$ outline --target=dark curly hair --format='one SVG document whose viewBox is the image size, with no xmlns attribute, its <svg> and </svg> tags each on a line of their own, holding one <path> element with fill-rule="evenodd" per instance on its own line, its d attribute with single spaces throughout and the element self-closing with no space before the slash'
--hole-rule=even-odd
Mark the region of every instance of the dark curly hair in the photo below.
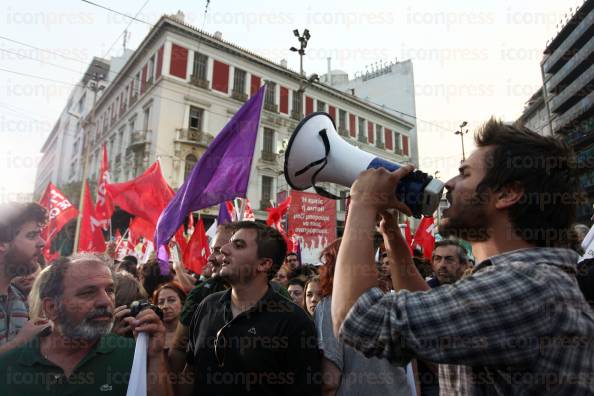
<svg viewBox="0 0 594 396">
<path fill-rule="evenodd" d="M 568 246 L 571 242 L 571 234 L 569 230 L 575 218 L 577 205 L 585 199 L 584 194 L 579 192 L 576 174 L 576 162 L 574 152 L 566 143 L 554 137 L 546 137 L 520 125 L 504 123 L 492 117 L 475 135 L 475 142 L 478 148 L 492 147 L 485 156 L 486 174 L 476 189 L 478 196 L 488 196 L 488 192 L 497 192 L 506 186 L 517 185 L 523 190 L 523 197 L 507 210 L 515 233 L 523 240 L 538 247 L 551 246 Z"/>
</svg>

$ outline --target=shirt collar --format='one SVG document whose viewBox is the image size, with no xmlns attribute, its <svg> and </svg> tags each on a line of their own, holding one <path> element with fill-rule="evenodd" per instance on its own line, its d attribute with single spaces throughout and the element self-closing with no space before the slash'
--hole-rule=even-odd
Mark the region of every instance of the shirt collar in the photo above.
<svg viewBox="0 0 594 396">
<path fill-rule="evenodd" d="M 554 265 L 565 271 L 575 272 L 577 263 L 579 256 L 575 251 L 568 249 L 560 248 L 535 247 L 515 250 L 497 255 L 484 260 L 477 265 L 473 271 L 475 273 L 488 266 L 495 265 L 510 264 L 516 262 Z"/>
<path fill-rule="evenodd" d="M 20 363 L 27 366 L 32 366 L 35 364 L 49 365 L 53 366 L 55 365 L 43 357 L 40 351 L 40 342 L 41 338 L 38 336 L 31 341 L 23 346 L 18 357 L 19 364 Z M 81 361 L 81 363 L 91 358 L 97 354 L 106 354 L 112 352 L 117 346 L 117 341 L 115 336 L 111 335 L 102 336 L 102 337 Z"/>
<path fill-rule="evenodd" d="M 245 312 L 259 311 L 263 310 L 262 308 L 266 307 L 267 302 L 273 300 L 276 294 L 272 286 L 269 281 L 267 291 L 261 299 L 251 308 Z M 232 288 L 227 289 L 221 296 L 218 301 L 226 307 L 230 309 Z"/>
</svg>

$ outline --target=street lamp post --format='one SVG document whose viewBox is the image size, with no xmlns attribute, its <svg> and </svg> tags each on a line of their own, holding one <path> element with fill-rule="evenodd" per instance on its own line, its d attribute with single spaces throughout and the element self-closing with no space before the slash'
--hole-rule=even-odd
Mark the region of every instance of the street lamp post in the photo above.
<svg viewBox="0 0 594 396">
<path fill-rule="evenodd" d="M 460 130 L 455 132 L 456 135 L 460 135 L 461 139 L 462 151 L 462 161 L 465 161 L 464 140 L 464 134 L 466 134 L 468 133 L 468 129 L 467 128 L 465 132 L 463 129 L 467 124 L 466 120 L 465 122 L 464 120 L 460 126 Z"/>
<path fill-rule="evenodd" d="M 298 29 L 294 29 L 293 33 L 298 39 L 300 44 L 299 49 L 295 47 L 291 47 L 290 50 L 299 54 L 300 58 L 300 72 L 299 89 L 298 91 L 300 99 L 299 104 L 300 109 L 298 109 L 301 119 L 302 115 L 302 109 L 303 93 L 305 90 L 305 84 L 304 79 L 305 75 L 303 67 L 303 58 L 305 54 L 305 49 L 309 40 L 311 36 L 308 29 L 304 29 L 303 34 L 300 34 Z"/>
<path fill-rule="evenodd" d="M 305 49 L 307 46 L 308 41 L 311 37 L 310 33 L 308 29 L 304 29 L 303 33 L 301 36 L 298 29 L 294 29 L 293 32 L 298 39 L 300 43 L 300 48 L 298 49 L 295 47 L 291 47 L 290 50 L 294 52 L 298 52 L 300 56 L 300 74 L 303 78 L 304 75 L 303 64 L 303 57 L 305 54 Z"/>
</svg>

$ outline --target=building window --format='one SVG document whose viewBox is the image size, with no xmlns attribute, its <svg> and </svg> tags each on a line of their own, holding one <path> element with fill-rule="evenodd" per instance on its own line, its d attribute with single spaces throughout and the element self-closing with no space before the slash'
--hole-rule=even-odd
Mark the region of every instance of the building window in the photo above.
<svg viewBox="0 0 594 396">
<path fill-rule="evenodd" d="M 394 140 L 395 150 L 397 153 L 401 153 L 402 151 L 401 139 L 401 135 L 399 133 L 395 132 L 394 135 Z"/>
<path fill-rule="evenodd" d="M 193 168 L 196 164 L 197 160 L 196 156 L 190 154 L 186 156 L 185 160 L 184 179 L 185 182 L 191 173 Z"/>
<path fill-rule="evenodd" d="M 361 142 L 367 143 L 366 128 L 366 120 L 363 118 L 359 117 L 358 120 L 358 140 Z"/>
<path fill-rule="evenodd" d="M 275 100 L 276 94 L 275 96 L 276 90 L 276 83 L 269 81 L 267 81 L 267 86 L 265 100 L 265 105 L 268 105 L 273 106 L 276 104 Z"/>
<path fill-rule="evenodd" d="M 78 103 L 78 114 L 80 117 L 83 113 L 86 99 L 86 92 L 80 99 Z"/>
<path fill-rule="evenodd" d="M 150 107 L 147 107 L 144 111 L 144 116 L 143 131 L 147 131 L 149 130 L 150 112 Z"/>
<path fill-rule="evenodd" d="M 325 102 L 321 101 L 322 100 L 317 100 L 317 111 L 320 112 L 325 112 L 326 110 L 326 106 Z"/>
<path fill-rule="evenodd" d="M 154 55 L 149 59 L 148 66 L 147 77 L 147 81 L 152 82 L 154 73 L 155 60 L 155 56 Z"/>
<path fill-rule="evenodd" d="M 344 212 L 346 211 L 346 207 L 348 190 L 341 190 L 339 194 L 340 198 L 338 202 L 338 209 L 340 212 Z"/>
<path fill-rule="evenodd" d="M 138 72 L 135 77 L 134 82 L 134 97 L 138 96 L 140 93 L 140 72 Z"/>
<path fill-rule="evenodd" d="M 206 55 L 196 52 L 194 53 L 193 72 L 193 77 L 202 80 L 206 80 L 207 74 L 207 70 L 208 58 Z"/>
<path fill-rule="evenodd" d="M 268 153 L 273 153 L 274 147 L 274 130 L 265 127 L 263 132 L 263 152 Z"/>
<path fill-rule="evenodd" d="M 204 110 L 203 109 L 191 106 L 190 111 L 189 128 L 195 130 L 202 131 L 202 127 L 203 117 Z"/>
<path fill-rule="evenodd" d="M 348 128 L 346 115 L 347 115 L 346 111 L 344 110 L 339 109 L 339 127 L 345 129 L 343 130 L 347 130 Z"/>
<path fill-rule="evenodd" d="M 376 124 L 375 142 L 377 147 L 382 148 L 384 148 L 383 129 L 382 126 Z"/>
<path fill-rule="evenodd" d="M 245 92 L 246 78 L 246 72 L 243 70 L 236 68 L 235 67 L 234 74 L 234 79 L 233 92 L 240 94 L 244 94 Z"/>
<path fill-rule="evenodd" d="M 292 111 L 294 115 L 301 115 L 302 113 L 303 93 L 300 91 L 293 91 L 292 100 Z"/>
<path fill-rule="evenodd" d="M 273 178 L 269 176 L 262 176 L 262 180 L 261 201 L 261 208 L 263 209 L 267 207 L 269 207 L 271 199 L 272 199 L 273 191 Z"/>
<path fill-rule="evenodd" d="M 124 148 L 124 140 L 125 126 L 122 126 L 119 130 L 117 141 L 117 144 L 116 155 L 121 154 Z"/>
</svg>

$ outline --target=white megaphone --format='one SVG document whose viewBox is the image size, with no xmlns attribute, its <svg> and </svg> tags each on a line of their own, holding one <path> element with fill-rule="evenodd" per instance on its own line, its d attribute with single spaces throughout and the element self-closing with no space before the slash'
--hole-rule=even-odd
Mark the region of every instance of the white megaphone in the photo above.
<svg viewBox="0 0 594 396">
<path fill-rule="evenodd" d="M 284 169 L 284 175 L 289 185 L 296 190 L 304 190 L 313 186 L 318 194 L 333 198 L 338 198 L 315 185 L 320 182 L 329 182 L 350 187 L 361 172 L 371 168 L 385 168 L 391 171 L 398 169 L 401 165 L 383 159 L 361 150 L 345 141 L 338 135 L 333 121 L 329 114 L 322 112 L 317 112 L 309 115 L 297 126 L 289 141 L 285 156 Z M 430 216 L 437 210 L 442 194 L 444 186 L 442 182 L 422 172 L 417 170 L 401 180 L 395 192 L 398 198 L 410 208 L 414 217 L 419 218 L 423 215 Z"/>
</svg>

